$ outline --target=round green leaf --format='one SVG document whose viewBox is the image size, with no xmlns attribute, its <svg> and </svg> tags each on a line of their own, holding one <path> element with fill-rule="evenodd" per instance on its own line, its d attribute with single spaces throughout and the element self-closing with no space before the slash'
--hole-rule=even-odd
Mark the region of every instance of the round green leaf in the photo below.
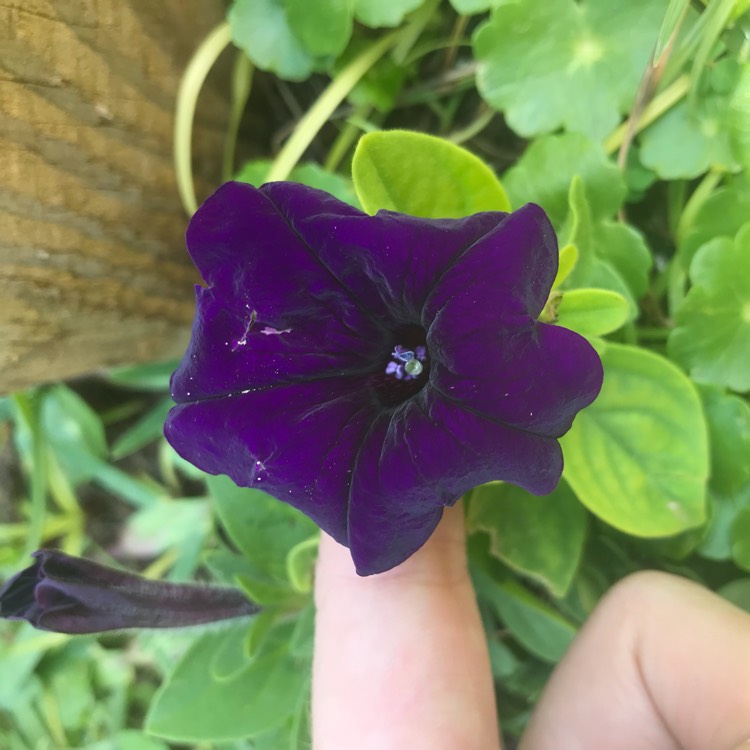
<svg viewBox="0 0 750 750">
<path fill-rule="evenodd" d="M 355 18 L 361 23 L 372 28 L 399 26 L 403 20 L 406 14 L 418 8 L 424 4 L 425 0 L 354 0 L 354 10 Z"/>
<path fill-rule="evenodd" d="M 353 157 L 352 174 L 356 192 L 365 211 L 372 214 L 381 209 L 387 209 L 425 218 L 459 218 L 483 211 L 508 211 L 510 207 L 505 191 L 492 171 L 483 161 L 464 149 L 440 138 L 410 131 L 394 130 L 369 133 L 361 138 Z"/>
<path fill-rule="evenodd" d="M 290 28 L 283 0 L 234 0 L 227 17 L 231 27 L 233 43 L 245 52 L 258 68 L 275 73 L 282 78 L 293 80 L 303 80 L 309 76 L 314 68 L 314 58 Z"/>
<path fill-rule="evenodd" d="M 605 376 L 601 394 L 593 404 L 578 415 L 571 430 L 562 440 L 565 458 L 564 476 L 584 505 L 609 524 L 632 535 L 646 537 L 668 536 L 702 524 L 706 516 L 706 482 L 708 475 L 708 450 L 707 431 L 699 398 L 693 385 L 681 371 L 664 358 L 639 348 L 608 343 L 602 353 Z"/>
<path fill-rule="evenodd" d="M 742 392 L 750 390 L 750 222 L 741 228 L 734 241 L 723 237 L 715 239 L 702 247 L 696 254 L 690 266 L 690 275 L 693 285 L 677 311 L 677 326 L 672 332 L 668 341 L 669 354 L 686 367 L 695 381 L 723 386 Z"/>
<path fill-rule="evenodd" d="M 558 315 L 557 324 L 575 331 L 586 337 L 605 335 L 620 328 L 627 320 L 629 313 L 628 301 L 619 293 L 602 289 L 575 289 L 563 292 L 557 311 Z"/>
<path fill-rule="evenodd" d="M 353 0 L 284 0 L 287 20 L 291 31 L 313 56 L 339 55 L 345 48 L 352 33 Z"/>
<path fill-rule="evenodd" d="M 578 175 L 583 184 L 584 195 L 594 220 L 612 217 L 621 206 L 626 194 L 626 186 L 620 170 L 607 156 L 602 145 L 598 142 L 580 133 L 564 133 L 535 139 L 524 152 L 519 161 L 502 176 L 502 183 L 508 194 L 512 206 L 518 207 L 528 202 L 538 203 L 545 209 L 554 225 L 560 227 L 568 214 L 570 188 L 573 177 Z"/>
<path fill-rule="evenodd" d="M 568 486 L 563 482 L 548 496 L 538 497 L 512 485 L 497 482 L 481 486 L 472 492 L 468 519 L 470 530 L 487 533 L 490 539 L 489 552 L 515 570 L 540 582 L 556 597 L 564 596 L 574 577 L 582 552 L 586 529 L 586 513 Z"/>
<path fill-rule="evenodd" d="M 521 2 L 505 3 L 495 9 L 490 20 L 479 28 L 474 37 L 474 50 L 478 63 L 477 88 L 490 105 L 505 113 L 508 124 L 518 133 L 527 137 L 563 128 L 601 138 L 617 125 L 620 114 L 630 107 L 657 37 L 668 0 L 616 0 L 580 3 L 570 0 L 525 0 Z"/>
<path fill-rule="evenodd" d="M 702 204 L 679 240 L 679 257 L 683 267 L 688 268 L 697 250 L 711 240 L 721 236 L 734 237 L 750 215 L 750 185 L 742 177 L 732 180 L 729 186 L 720 188 L 710 195 Z"/>
</svg>

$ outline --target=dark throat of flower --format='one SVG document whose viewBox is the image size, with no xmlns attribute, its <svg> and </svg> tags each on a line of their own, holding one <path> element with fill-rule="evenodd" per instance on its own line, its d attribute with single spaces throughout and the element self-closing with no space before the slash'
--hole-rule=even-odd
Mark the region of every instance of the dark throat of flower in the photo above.
<svg viewBox="0 0 750 750">
<path fill-rule="evenodd" d="M 388 349 L 384 352 L 378 364 L 379 370 L 372 374 L 369 381 L 373 397 L 381 408 L 395 408 L 419 393 L 429 380 L 430 360 L 426 342 L 426 332 L 420 325 L 406 325 L 394 331 L 389 343 Z"/>
</svg>

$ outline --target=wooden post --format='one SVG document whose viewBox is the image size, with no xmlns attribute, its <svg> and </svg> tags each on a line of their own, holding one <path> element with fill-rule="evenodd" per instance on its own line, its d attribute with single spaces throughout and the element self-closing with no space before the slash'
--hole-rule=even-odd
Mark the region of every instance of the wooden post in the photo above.
<svg viewBox="0 0 750 750">
<path fill-rule="evenodd" d="M 196 46 L 223 17 L 224 5 L 220 0 L 104 0 L 77 2 L 54 0 L 0 0 L 0 392 L 95 371 L 106 366 L 177 357 L 186 345 L 193 308 L 192 284 L 198 279 L 184 249 L 185 216 L 178 199 L 172 167 L 173 112 L 179 78 Z M 200 201 L 218 184 L 227 102 L 210 79 L 200 101 L 194 137 Z"/>
</svg>

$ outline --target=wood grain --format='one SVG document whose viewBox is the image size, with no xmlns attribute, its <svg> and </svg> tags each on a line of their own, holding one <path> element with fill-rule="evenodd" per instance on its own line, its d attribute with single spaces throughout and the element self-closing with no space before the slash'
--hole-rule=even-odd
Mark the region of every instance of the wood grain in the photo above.
<svg viewBox="0 0 750 750">
<path fill-rule="evenodd" d="M 223 16 L 224 4 L 218 1 L 150 0 L 0 0 L 0 333 L 0 393 L 90 372 L 109 366 L 178 356 L 186 345 L 193 308 L 193 285 L 198 279 L 184 249 L 185 216 L 179 202 L 172 167 L 172 133 L 175 96 L 180 75 L 196 46 Z M 200 101 L 194 140 L 200 200 L 218 183 L 226 109 L 225 82 L 218 75 L 210 79 Z"/>
</svg>

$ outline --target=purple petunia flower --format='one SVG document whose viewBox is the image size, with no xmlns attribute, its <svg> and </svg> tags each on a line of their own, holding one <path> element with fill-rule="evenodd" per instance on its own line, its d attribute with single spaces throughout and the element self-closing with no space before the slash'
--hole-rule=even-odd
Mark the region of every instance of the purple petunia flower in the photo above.
<svg viewBox="0 0 750 750">
<path fill-rule="evenodd" d="M 502 479 L 540 495 L 554 490 L 563 469 L 558 438 L 568 430 L 576 413 L 595 399 L 602 382 L 602 367 L 596 352 L 582 337 L 566 329 L 537 322 L 557 271 L 557 238 L 543 210 L 532 203 L 511 214 L 490 211 L 461 219 L 423 219 L 386 211 L 370 217 L 323 192 L 294 183 L 271 183 L 259 188 L 227 182 L 196 212 L 187 232 L 188 251 L 209 287 L 196 289 L 197 309 L 189 348 L 171 383 L 176 406 L 170 413 L 164 432 L 179 454 L 208 473 L 229 475 L 238 485 L 261 489 L 299 508 L 339 542 L 349 547 L 359 574 L 377 573 L 398 565 L 426 542 L 446 507 L 476 485 Z"/>
</svg>

